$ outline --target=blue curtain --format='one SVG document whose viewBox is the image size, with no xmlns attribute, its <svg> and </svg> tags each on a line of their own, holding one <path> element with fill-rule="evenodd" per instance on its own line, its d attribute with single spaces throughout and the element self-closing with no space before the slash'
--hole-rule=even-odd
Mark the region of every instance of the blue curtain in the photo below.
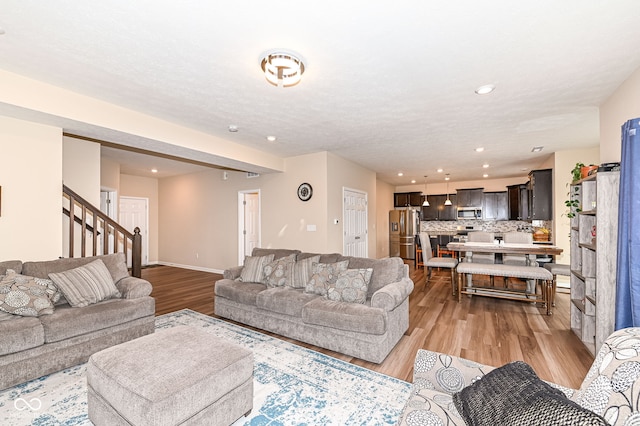
<svg viewBox="0 0 640 426">
<path fill-rule="evenodd" d="M 627 121 L 622 127 L 622 145 L 618 221 L 617 276 L 615 329 L 640 326 L 640 118 Z"/>
</svg>

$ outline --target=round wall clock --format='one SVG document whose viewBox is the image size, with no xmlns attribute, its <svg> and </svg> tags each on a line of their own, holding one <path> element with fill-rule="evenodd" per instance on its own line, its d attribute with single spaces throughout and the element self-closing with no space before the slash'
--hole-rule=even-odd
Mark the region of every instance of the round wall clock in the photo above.
<svg viewBox="0 0 640 426">
<path fill-rule="evenodd" d="M 304 201 L 308 201 L 312 196 L 312 190 L 313 192 L 311 185 L 308 183 L 303 183 L 298 187 L 297 192 L 297 194 L 300 200 Z"/>
</svg>

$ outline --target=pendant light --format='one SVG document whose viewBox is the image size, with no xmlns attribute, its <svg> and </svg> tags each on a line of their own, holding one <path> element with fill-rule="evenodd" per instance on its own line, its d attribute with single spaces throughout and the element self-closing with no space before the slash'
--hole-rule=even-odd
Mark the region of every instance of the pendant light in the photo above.
<svg viewBox="0 0 640 426">
<path fill-rule="evenodd" d="M 449 180 L 450 178 L 448 173 L 445 178 L 445 179 L 447 182 L 446 186 L 447 190 L 447 197 L 444 203 L 445 206 L 451 206 L 452 204 L 452 202 L 449 197 Z"/>
<path fill-rule="evenodd" d="M 425 174 L 424 179 L 424 200 L 422 204 L 423 207 L 427 207 L 431 205 L 429 203 L 428 201 L 428 197 L 426 189 L 427 189 L 427 185 L 426 180 L 427 176 Z"/>
</svg>

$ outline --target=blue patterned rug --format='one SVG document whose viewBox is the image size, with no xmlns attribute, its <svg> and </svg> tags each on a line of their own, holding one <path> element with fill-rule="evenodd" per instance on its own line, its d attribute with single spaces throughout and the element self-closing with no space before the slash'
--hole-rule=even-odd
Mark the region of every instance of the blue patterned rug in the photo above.
<svg viewBox="0 0 640 426">
<path fill-rule="evenodd" d="M 197 326 L 217 336 L 234 342 L 254 352 L 254 407 L 249 417 L 239 419 L 234 425 L 259 426 L 300 425 L 377 425 L 395 424 L 410 392 L 411 384 L 263 334 L 188 310 L 184 310 L 156 317 L 156 329 L 164 329 L 179 325 Z M 92 425 L 87 416 L 86 381 L 85 375 L 86 363 L 78 366 L 31 381 L 0 392 L 0 424 L 4 426 L 21 426 L 28 425 L 49 426 Z"/>
</svg>

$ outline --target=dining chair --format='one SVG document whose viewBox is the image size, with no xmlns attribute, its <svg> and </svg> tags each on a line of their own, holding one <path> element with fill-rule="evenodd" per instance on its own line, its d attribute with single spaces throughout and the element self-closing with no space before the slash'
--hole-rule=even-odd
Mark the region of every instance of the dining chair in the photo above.
<svg viewBox="0 0 640 426">
<path fill-rule="evenodd" d="M 478 242 L 487 243 L 493 243 L 496 235 L 492 232 L 477 231 L 475 232 L 469 232 L 466 240 L 470 243 Z M 495 253 L 478 253 L 466 252 L 465 256 L 471 258 L 474 263 L 492 264 L 495 263 Z M 472 287 L 472 275 L 467 273 L 467 285 Z M 494 287 L 494 276 L 490 276 L 490 286 Z"/>
<path fill-rule="evenodd" d="M 451 270 L 452 294 L 455 295 L 457 288 L 455 269 L 458 263 L 457 259 L 453 257 L 433 257 L 430 236 L 425 232 L 420 232 L 419 236 L 421 242 L 424 267 L 426 268 L 426 275 L 425 286 L 431 277 L 432 267 L 443 268 L 448 268 Z"/>
<path fill-rule="evenodd" d="M 508 232 L 503 234 L 503 240 L 505 244 L 533 244 L 532 233 L 520 232 L 515 231 L 513 232 Z M 539 266 L 536 261 L 529 262 L 528 257 L 530 255 L 522 254 L 505 254 L 503 256 L 503 264 L 523 266 Z M 527 292 L 531 293 L 535 292 L 535 280 L 527 280 Z M 505 278 L 505 288 L 507 285 L 507 278 Z"/>
</svg>

